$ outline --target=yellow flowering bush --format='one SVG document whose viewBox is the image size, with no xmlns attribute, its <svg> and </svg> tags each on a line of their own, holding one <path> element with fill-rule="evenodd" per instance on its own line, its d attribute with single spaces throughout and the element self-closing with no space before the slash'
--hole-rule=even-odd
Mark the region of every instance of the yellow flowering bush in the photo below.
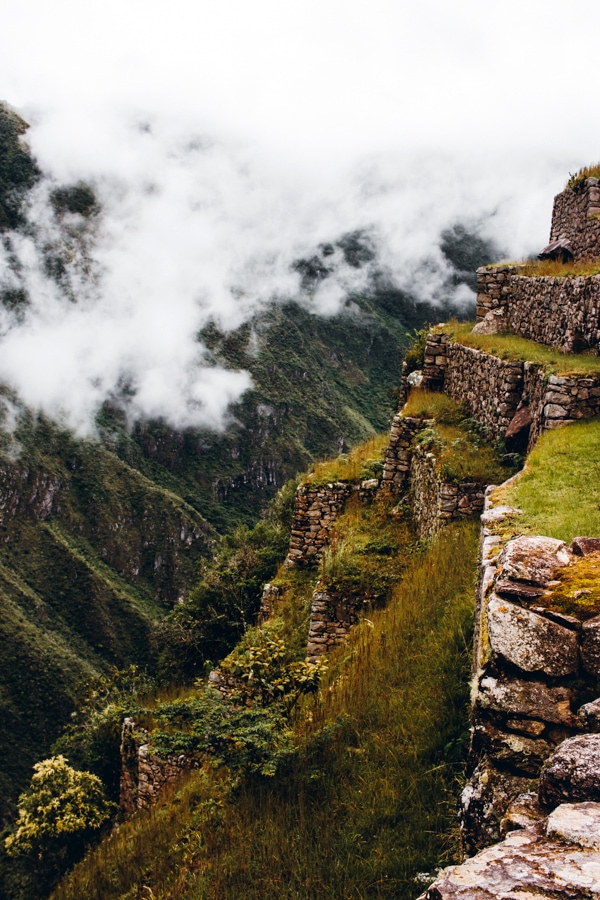
<svg viewBox="0 0 600 900">
<path fill-rule="evenodd" d="M 58 841 L 98 829 L 110 816 L 115 805 L 106 800 L 101 780 L 91 773 L 78 771 L 69 766 L 66 758 L 60 754 L 35 764 L 29 789 L 19 797 L 19 814 L 16 831 L 5 839 L 6 852 L 12 856 L 20 856 L 35 852 L 41 859 L 45 850 Z"/>
</svg>

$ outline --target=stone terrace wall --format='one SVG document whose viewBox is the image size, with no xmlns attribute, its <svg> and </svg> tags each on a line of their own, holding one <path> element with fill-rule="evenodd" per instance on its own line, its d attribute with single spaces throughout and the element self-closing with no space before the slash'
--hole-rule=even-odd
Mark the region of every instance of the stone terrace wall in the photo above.
<svg viewBox="0 0 600 900">
<path fill-rule="evenodd" d="M 138 810 L 152 806 L 165 786 L 178 780 L 184 772 L 196 767 L 198 763 L 182 754 L 165 757 L 153 754 L 147 743 L 141 743 L 135 732 L 135 722 L 130 718 L 126 718 L 123 725 L 121 744 L 121 764 L 120 805 L 127 816 Z"/>
<path fill-rule="evenodd" d="M 328 543 L 331 527 L 351 496 L 355 496 L 362 501 L 367 501 L 372 499 L 379 487 L 379 479 L 369 479 L 358 484 L 339 482 L 316 486 L 308 484 L 299 486 L 296 493 L 289 552 L 285 562 L 286 567 L 314 565 L 320 560 L 323 550 Z"/>
<path fill-rule="evenodd" d="M 464 851 L 468 856 L 501 839 L 501 819 L 517 796 L 531 790 L 532 780 L 538 778 L 543 763 L 565 738 L 590 730 L 590 703 L 579 707 L 583 698 L 595 699 L 600 671 L 600 655 L 593 649 L 600 645 L 600 616 L 581 623 L 573 617 L 551 611 L 544 605 L 546 588 L 559 570 L 582 554 L 600 549 L 600 540 L 576 539 L 570 549 L 561 541 L 543 537 L 518 537 L 501 547 L 501 537 L 494 533 L 495 524 L 510 517 L 518 528 L 518 511 L 505 506 L 493 510 L 488 505 L 482 518 L 481 569 L 476 617 L 472 719 L 473 728 L 469 762 L 470 779 L 461 797 L 460 816 Z"/>
<path fill-rule="evenodd" d="M 307 656 L 310 662 L 314 663 L 322 656 L 330 652 L 332 648 L 343 641 L 350 631 L 352 627 L 358 623 L 360 611 L 367 605 L 367 600 L 363 596 L 357 595 L 346 596 L 336 592 L 315 591 L 313 595 L 310 618 L 307 651 Z"/>
<path fill-rule="evenodd" d="M 464 403 L 471 415 L 487 428 L 494 439 L 502 436 L 513 418 L 521 398 L 523 389 L 523 363 L 502 360 L 485 352 L 448 341 L 448 335 L 432 334 L 428 338 L 423 375 L 423 386 L 431 390 L 441 389 L 456 401 Z"/>
<path fill-rule="evenodd" d="M 600 214 L 600 184 L 597 178 L 590 177 L 580 184 L 572 188 L 567 188 L 555 197 L 554 201 L 550 237 L 551 242 L 563 237 L 569 239 L 575 259 L 600 256 L 600 220 L 594 217 Z"/>
<path fill-rule="evenodd" d="M 430 336 L 435 353 L 431 352 L 426 357 L 423 382 L 424 387 L 444 390 L 452 399 L 464 403 L 472 416 L 485 427 L 493 438 L 503 437 L 518 410 L 528 405 L 531 415 L 531 425 L 527 449 L 532 448 L 539 435 L 547 430 L 600 414 L 600 374 L 594 377 L 545 375 L 544 371 L 534 364 L 501 359 L 485 352 L 449 341 L 447 335 L 435 334 Z M 435 361 L 428 364 L 427 357 Z"/>
<path fill-rule="evenodd" d="M 420 538 L 430 538 L 450 520 L 478 514 L 483 510 L 485 486 L 474 483 L 453 484 L 444 481 L 437 470 L 437 461 L 434 454 L 422 447 L 416 446 L 411 463 L 410 490 L 411 504 Z"/>
<path fill-rule="evenodd" d="M 388 446 L 387 448 L 382 478 L 382 488 L 389 490 L 392 494 L 400 494 L 404 492 L 408 485 L 412 455 L 412 442 L 416 434 L 430 423 L 426 420 L 402 416 L 398 414 L 393 418 Z"/>
<path fill-rule="evenodd" d="M 574 350 L 589 349 L 598 351 L 600 347 L 600 275 L 572 277 L 529 277 L 516 274 L 518 267 L 510 266 L 477 269 L 477 320 L 481 321 L 492 310 L 501 310 L 503 314 L 500 320 L 502 329 L 523 337 L 570 352 Z"/>
</svg>

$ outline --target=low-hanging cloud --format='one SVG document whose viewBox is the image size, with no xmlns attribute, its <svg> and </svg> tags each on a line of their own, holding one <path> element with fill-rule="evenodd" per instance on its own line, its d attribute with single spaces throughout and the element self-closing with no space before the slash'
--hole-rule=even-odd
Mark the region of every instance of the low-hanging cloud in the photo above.
<svg viewBox="0 0 600 900">
<path fill-rule="evenodd" d="M 451 266 L 439 247 L 442 234 L 458 222 L 466 223 L 514 257 L 539 249 L 546 239 L 552 189 L 559 174 L 555 163 L 497 162 L 493 170 L 451 156 L 403 154 L 376 155 L 325 179 L 272 166 L 255 146 L 204 132 L 193 120 L 123 110 L 73 116 L 41 111 L 27 137 L 46 176 L 28 197 L 28 228 L 10 235 L 0 251 L 4 288 L 24 288 L 30 303 L 17 314 L 5 308 L 0 319 L 0 379 L 13 387 L 24 401 L 83 433 L 91 433 L 96 412 L 106 400 L 119 400 L 131 419 L 161 417 L 177 428 L 192 425 L 220 428 L 226 423 L 230 406 L 250 385 L 249 374 L 224 369 L 213 361 L 197 335 L 210 321 L 226 332 L 237 327 L 274 303 L 294 299 L 321 316 L 339 314 L 351 293 L 367 291 L 375 271 L 419 301 L 464 303 L 474 298 L 467 287 L 453 284 Z M 89 218 L 56 209 L 50 198 L 57 184 L 82 181 L 93 185 L 101 211 Z M 326 261 L 329 275 L 307 290 L 296 262 L 312 255 L 324 244 L 331 245 Z M 346 234 L 361 233 L 371 249 L 372 260 L 359 267 L 349 264 L 337 242 Z M 63 260 L 59 279 L 48 272 L 48 257 Z"/>
</svg>

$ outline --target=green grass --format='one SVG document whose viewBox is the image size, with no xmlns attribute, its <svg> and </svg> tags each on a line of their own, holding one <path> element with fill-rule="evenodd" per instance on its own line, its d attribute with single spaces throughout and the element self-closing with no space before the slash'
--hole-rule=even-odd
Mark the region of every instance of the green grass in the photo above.
<svg viewBox="0 0 600 900">
<path fill-rule="evenodd" d="M 560 277 L 558 278 L 585 276 L 591 276 L 600 274 L 600 260 L 596 259 L 580 259 L 565 263 L 555 260 L 527 261 L 515 271 L 514 275 L 529 277 Z"/>
<path fill-rule="evenodd" d="M 381 474 L 386 450 L 389 440 L 389 434 L 387 432 L 372 437 L 359 445 L 347 454 L 343 454 L 333 459 L 317 463 L 305 479 L 305 483 L 315 486 L 339 481 L 346 482 L 356 482 L 360 480 L 376 477 Z"/>
<path fill-rule="evenodd" d="M 444 394 L 421 389 L 413 389 L 402 411 L 405 416 L 432 420 L 432 424 L 416 435 L 415 443 L 425 446 L 433 452 L 437 461 L 438 469 L 445 480 L 455 483 L 473 482 L 487 484 L 505 480 L 511 473 L 504 463 L 498 446 L 484 440 L 480 430 L 469 416 L 463 405 L 456 402 Z"/>
<path fill-rule="evenodd" d="M 465 323 L 453 320 L 438 327 L 441 332 L 448 334 L 450 339 L 460 344 L 478 349 L 505 360 L 529 361 L 542 367 L 547 374 L 592 376 L 600 374 L 600 357 L 586 354 L 565 354 L 559 349 L 544 345 L 512 334 L 480 335 L 472 333 L 473 323 Z"/>
<path fill-rule="evenodd" d="M 160 900 L 285 900 L 337 900 L 341 898 L 414 898 L 421 890 L 412 882 L 415 874 L 456 858 L 455 802 L 467 735 L 466 707 L 474 585 L 477 566 L 478 527 L 473 521 L 448 525 L 425 552 L 414 551 L 387 607 L 371 614 L 337 653 L 318 700 L 307 699 L 297 713 L 296 732 L 301 749 L 275 778 L 252 778 L 231 794 L 223 780 L 226 774 L 207 770 L 192 775 L 152 811 L 134 817 L 89 855 L 55 892 L 53 900 L 112 900 L 147 896 Z"/>
<path fill-rule="evenodd" d="M 403 416 L 425 419 L 435 419 L 436 423 L 441 424 L 453 425 L 457 424 L 466 418 L 467 414 L 463 406 L 442 393 L 413 387 L 402 410 Z"/>
<path fill-rule="evenodd" d="M 493 493 L 493 505 L 506 504 L 523 509 L 523 515 L 511 521 L 512 527 L 523 533 L 545 535 L 569 542 L 576 536 L 600 536 L 600 418 L 595 418 L 569 425 L 543 434 L 528 457 L 524 470 L 512 484 L 498 489 Z"/>
</svg>

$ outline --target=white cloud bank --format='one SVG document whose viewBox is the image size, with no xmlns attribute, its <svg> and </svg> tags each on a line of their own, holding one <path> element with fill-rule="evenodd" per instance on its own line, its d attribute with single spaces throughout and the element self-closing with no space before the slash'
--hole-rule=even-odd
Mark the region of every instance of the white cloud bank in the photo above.
<svg viewBox="0 0 600 900">
<path fill-rule="evenodd" d="M 349 232 L 366 229 L 391 280 L 423 300 L 446 299 L 448 266 L 439 248 L 440 233 L 458 221 L 473 223 L 514 257 L 537 251 L 547 240 L 552 197 L 571 170 L 600 157 L 598 128 L 589 105 L 600 11 L 596 3 L 574 0 L 567 18 L 558 4 L 534 0 L 486 5 L 467 0 L 451 6 L 438 0 L 412 4 L 383 0 L 284 4 L 270 0 L 81 3 L 59 0 L 52 4 L 22 0 L 0 30 L 0 74 L 6 99 L 20 107 L 32 125 L 28 138 L 42 167 L 52 180 L 36 191 L 30 215 L 38 231 L 13 243 L 32 302 L 23 322 L 0 321 L 0 378 L 14 385 L 26 401 L 86 432 L 101 402 L 127 386 L 133 390 L 131 415 L 164 416 L 174 425 L 222 425 L 228 404 L 249 386 L 248 376 L 209 366 L 196 334 L 212 318 L 225 329 L 235 327 L 267 303 L 296 295 L 300 285 L 292 261 Z M 75 256 L 70 277 L 78 302 L 74 304 L 44 272 L 41 247 L 63 239 L 46 198 L 51 185 L 82 179 L 93 182 L 104 208 L 89 246 L 93 271 L 83 276 Z M 336 272 L 307 303 L 324 316 L 335 312 L 347 291 L 363 289 L 370 270 L 346 266 L 336 254 Z M 0 277 L 10 282 L 9 250 L 0 250 Z"/>
</svg>

